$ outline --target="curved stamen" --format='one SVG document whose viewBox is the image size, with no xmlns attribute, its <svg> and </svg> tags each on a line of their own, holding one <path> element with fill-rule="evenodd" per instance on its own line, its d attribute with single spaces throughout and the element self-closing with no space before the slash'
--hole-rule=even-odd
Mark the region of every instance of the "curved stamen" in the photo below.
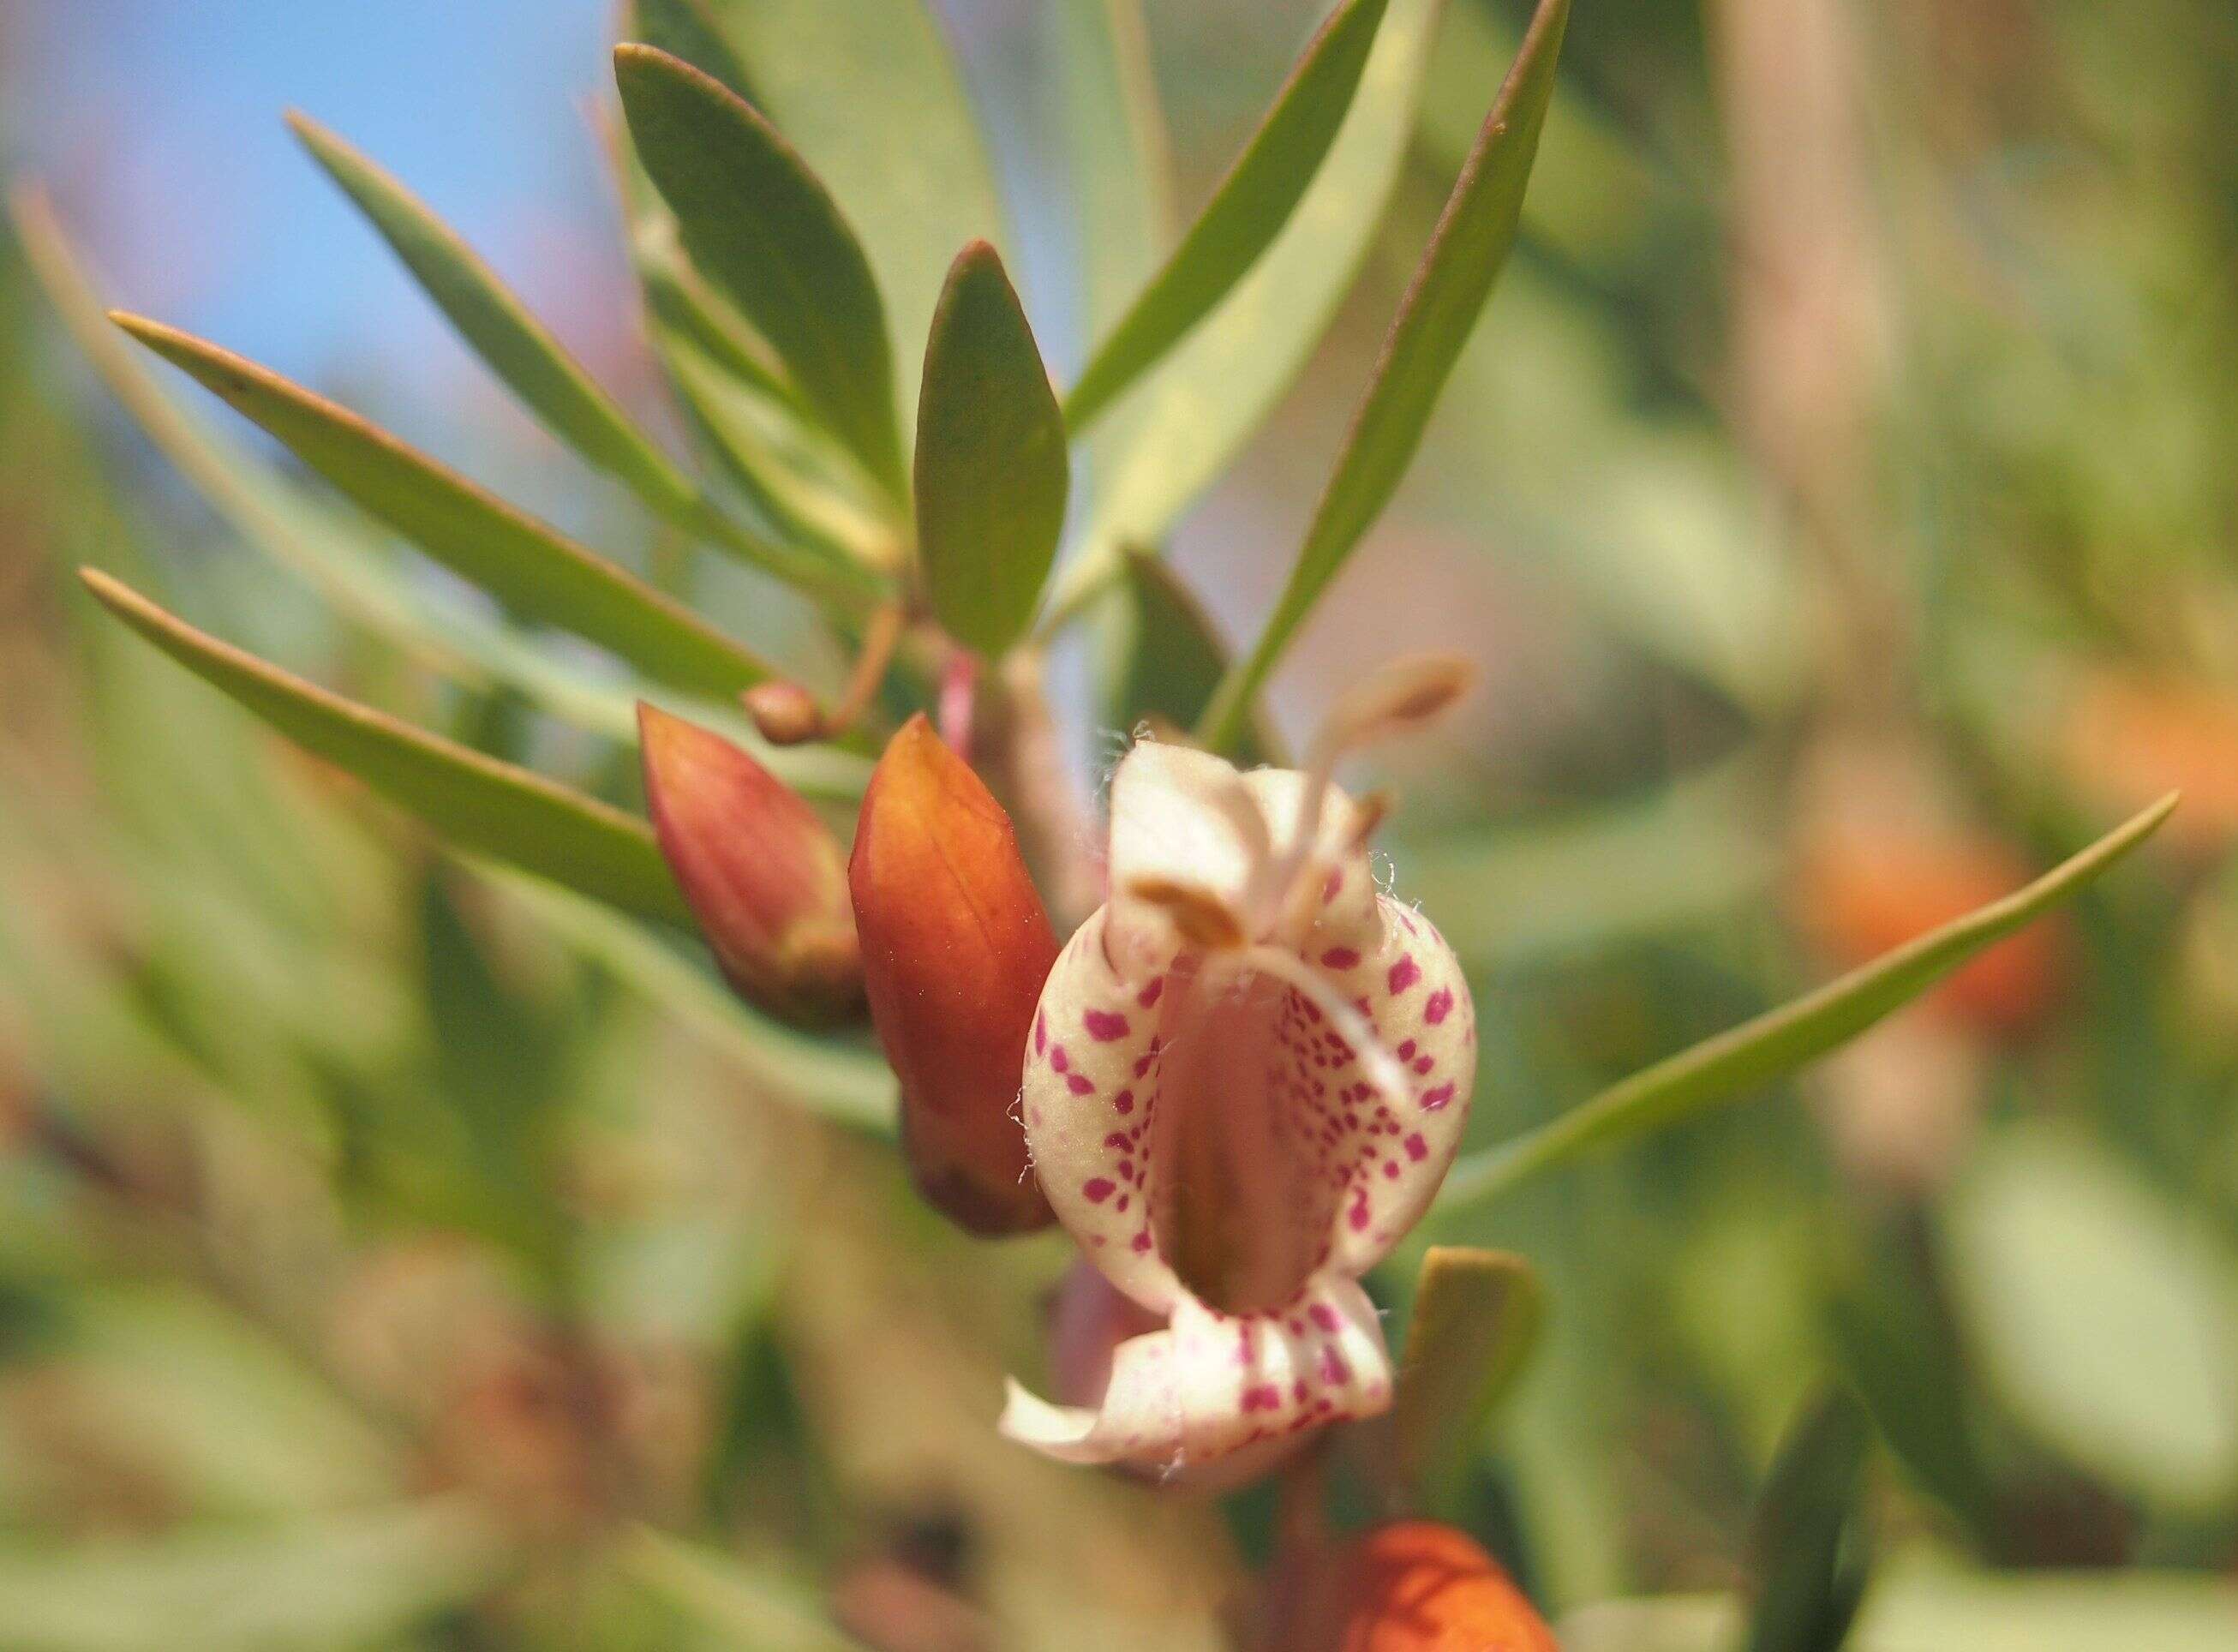
<svg viewBox="0 0 2238 1652">
<path fill-rule="evenodd" d="M 1374 671 L 1337 698 L 1308 750 L 1292 836 L 1268 876 L 1278 916 L 1288 910 L 1290 892 L 1297 886 L 1318 846 L 1322 815 L 1334 785 L 1335 766 L 1347 754 L 1366 746 L 1422 726 L 1446 713 L 1467 691 L 1475 677 L 1473 664 L 1455 654 L 1427 654 L 1397 661 Z M 1372 831 L 1381 817 L 1373 813 L 1363 831 Z"/>
<path fill-rule="evenodd" d="M 1261 973 L 1297 991 L 1329 1021 L 1334 1031 L 1351 1047 L 1365 1078 L 1386 1103 L 1395 1107 L 1409 1098 L 1405 1068 L 1385 1046 L 1369 1019 L 1336 990 L 1321 970 L 1286 948 L 1261 943 L 1210 955 L 1206 968 L 1243 973 Z"/>
</svg>

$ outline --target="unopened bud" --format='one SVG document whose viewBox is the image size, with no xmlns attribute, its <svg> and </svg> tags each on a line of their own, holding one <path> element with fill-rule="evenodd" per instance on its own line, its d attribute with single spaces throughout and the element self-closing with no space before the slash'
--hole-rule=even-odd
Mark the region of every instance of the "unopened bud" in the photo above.
<svg viewBox="0 0 2238 1652">
<path fill-rule="evenodd" d="M 1498 1649 L 1500 1652 L 1559 1652 L 1559 1642 L 1539 1614 L 1495 1561 L 1467 1535 L 1450 1526 L 1425 1520 L 1386 1525 L 1346 1544 L 1292 1582 L 1302 1585 L 1281 1607 L 1269 1652 L 1460 1652 L 1460 1649 Z"/>
<path fill-rule="evenodd" d="M 730 741 L 684 720 L 640 703 L 639 726 L 647 801 L 660 847 L 726 979 L 743 997 L 788 1020 L 813 1025 L 841 1019 L 859 1009 L 863 996 L 863 970 L 848 898 L 844 854 L 834 833 L 797 794 Z"/>
<path fill-rule="evenodd" d="M 904 1151 L 914 1179 L 926 1199 L 968 1231 L 988 1235 L 1030 1231 L 1052 1219 L 1031 1170 L 1018 1105 L 1026 1043 L 1042 988 L 1058 947 L 1007 815 L 971 769 L 917 716 L 891 741 L 866 792 L 849 872 L 871 1015 L 901 1087 Z"/>
<path fill-rule="evenodd" d="M 784 680 L 771 680 L 754 686 L 741 695 L 741 701 L 761 736 L 779 747 L 799 745 L 823 736 L 825 720 L 813 695 L 799 684 Z"/>
</svg>

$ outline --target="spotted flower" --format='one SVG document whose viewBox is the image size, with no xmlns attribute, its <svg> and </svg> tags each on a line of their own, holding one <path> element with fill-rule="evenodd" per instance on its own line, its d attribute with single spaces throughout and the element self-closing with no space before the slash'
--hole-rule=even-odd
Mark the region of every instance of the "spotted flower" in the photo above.
<svg viewBox="0 0 2238 1652">
<path fill-rule="evenodd" d="M 1026 1050 L 1021 1107 L 1035 1169 L 1056 1217 L 1145 1330 L 1116 1343 L 1099 1392 L 1059 1396 L 1082 1403 L 1054 1405 L 1012 1384 L 1003 1432 L 1056 1458 L 1217 1481 L 1245 1478 L 1324 1423 L 1380 1412 L 1390 1399 L 1392 1367 L 1376 1311 L 1359 1280 L 1423 1215 L 1455 1151 L 1467 1110 L 1474 1062 L 1473 1010 L 1456 959 L 1426 917 L 1376 887 L 1367 846 L 1381 807 L 1350 799 L 1332 783 L 1333 766 L 1348 749 L 1431 718 L 1459 693 L 1465 673 L 1452 661 L 1402 666 L 1361 683 L 1336 709 L 1301 769 L 1239 771 L 1217 757 L 1176 744 L 1142 740 L 1121 762 L 1111 786 L 1108 899 L 1063 947 L 1042 990 Z"/>
</svg>

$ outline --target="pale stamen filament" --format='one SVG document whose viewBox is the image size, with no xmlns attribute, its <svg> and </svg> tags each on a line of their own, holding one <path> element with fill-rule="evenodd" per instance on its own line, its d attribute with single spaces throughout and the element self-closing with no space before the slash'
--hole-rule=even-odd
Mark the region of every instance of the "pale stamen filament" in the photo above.
<svg viewBox="0 0 2238 1652">
<path fill-rule="evenodd" d="M 1285 915 L 1318 850 L 1321 821 L 1338 764 L 1348 753 L 1384 739 L 1420 728 L 1440 716 L 1467 691 L 1474 668 L 1458 656 L 1430 654 L 1395 661 L 1374 673 L 1338 698 L 1308 748 L 1292 837 L 1267 877 L 1273 919 Z M 1361 838 L 1381 822 L 1381 811 L 1371 808 L 1354 835 Z"/>
<path fill-rule="evenodd" d="M 1209 954 L 1206 967 L 1242 974 L 1255 972 L 1272 978 L 1295 990 L 1329 1021 L 1332 1030 L 1351 1048 L 1367 1083 L 1385 1102 L 1395 1109 L 1408 1101 L 1407 1081 L 1404 1065 L 1385 1047 L 1369 1019 L 1341 996 L 1321 971 L 1287 948 L 1261 944 Z"/>
</svg>

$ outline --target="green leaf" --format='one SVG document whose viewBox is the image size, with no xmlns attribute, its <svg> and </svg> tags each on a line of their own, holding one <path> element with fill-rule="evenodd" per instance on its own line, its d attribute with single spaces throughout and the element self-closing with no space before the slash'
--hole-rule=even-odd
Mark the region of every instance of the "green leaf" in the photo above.
<svg viewBox="0 0 2238 1652">
<path fill-rule="evenodd" d="M 625 36 L 668 53 L 719 81 L 744 98 L 751 96 L 746 74 L 708 0 L 634 0 L 625 24 Z"/>
<path fill-rule="evenodd" d="M 1568 0 L 1541 0 L 1513 67 L 1488 114 L 1394 321 L 1281 598 L 1254 650 L 1229 674 L 1199 732 L 1215 750 L 1224 747 L 1239 734 L 1250 702 L 1299 626 L 1392 495 L 1414 457 L 1427 420 L 1512 247 L 1554 77 L 1554 70 L 1568 16 Z"/>
<path fill-rule="evenodd" d="M 2222 1579 L 2192 1572 L 1970 1574 L 1923 1556 L 1888 1569 L 1875 1582 L 1847 1652 L 2227 1652 L 2238 1612 L 2238 1590 Z M 1719 1596 L 1673 1596 L 1661 1599 L 1606 1602 L 1568 1616 L 1558 1626 L 1564 1652 L 1731 1652 L 1740 1623 L 1732 1602 Z"/>
<path fill-rule="evenodd" d="M 10 200 L 15 227 L 39 282 L 102 379 L 157 448 L 251 545 L 308 582 L 346 619 L 413 660 L 475 687 L 506 687 L 566 724 L 619 742 L 635 743 L 637 700 L 647 698 L 716 727 L 753 749 L 758 760 L 804 793 L 859 799 L 868 767 L 828 747 L 769 748 L 734 708 L 597 671 L 464 604 L 451 603 L 405 577 L 387 540 L 360 519 L 254 459 L 173 396 L 113 325 L 42 196 L 27 189 Z"/>
<path fill-rule="evenodd" d="M 2168 1506 L 2205 1513 L 2222 1509 L 2238 1486 L 2238 1393 L 2229 1378 L 2238 1357 L 2238 1268 L 2168 1201 L 2089 1143 L 2043 1130 L 2019 1129 L 1995 1137 L 1951 1194 L 1943 1221 L 1952 1291 L 1963 1339 L 1978 1357 L 1986 1383 L 2028 1428 L 2095 1476 Z"/>
<path fill-rule="evenodd" d="M 682 925 L 692 922 L 645 822 L 541 777 L 458 746 L 338 696 L 195 629 L 110 577 L 87 568 L 81 575 L 100 601 L 149 641 L 312 753 L 345 769 L 459 846 L 508 862 L 635 913 Z"/>
<path fill-rule="evenodd" d="M 144 318 L 118 315 L 116 323 L 262 427 L 356 504 L 524 617 L 560 627 L 609 649 L 654 680 L 689 692 L 726 697 L 770 674 L 762 663 L 679 603 L 331 401 L 215 345 Z"/>
<path fill-rule="evenodd" d="M 1127 555 L 1124 580 L 1110 594 L 1111 622 L 1104 630 L 1112 653 L 1104 698 L 1111 716 L 1128 726 L 1145 718 L 1159 719 L 1182 731 L 1193 726 L 1221 678 L 1228 659 L 1226 647 L 1199 599 L 1162 558 L 1139 552 Z M 1283 762 L 1281 743 L 1264 715 L 1256 720 L 1240 752 L 1246 761 Z"/>
<path fill-rule="evenodd" d="M 1751 1544 L 1755 1598 L 1745 1643 L 1745 1652 L 1838 1652 L 1848 1635 L 1866 1584 L 1867 1563 L 1857 1509 L 1871 1430 L 1865 1413 L 1854 1399 L 1837 1390 L 1811 1404 L 1784 1442 L 1753 1516 Z"/>
<path fill-rule="evenodd" d="M 746 79 L 743 94 L 795 148 L 845 209 L 875 271 L 895 339 L 911 353 L 928 332 L 942 282 L 956 249 L 977 238 L 1007 246 L 1002 209 L 976 118 L 933 11 L 923 0 L 703 0 L 699 10 L 716 22 Z M 913 421 L 917 383 L 907 375 L 898 386 L 904 430 Z"/>
<path fill-rule="evenodd" d="M 703 1038 L 752 1080 L 758 1091 L 809 1113 L 880 1134 L 891 1134 L 897 1119 L 897 1082 L 882 1056 L 830 1037 L 806 1037 L 759 1013 L 643 926 L 540 877 L 530 877 L 468 856 L 465 863 L 525 907 L 557 936 Z"/>
<path fill-rule="evenodd" d="M 811 1591 L 795 1579 L 763 1565 L 660 1534 L 646 1528 L 628 1536 L 617 1551 L 617 1562 L 626 1576 L 704 1632 L 724 1636 L 724 1642 L 760 1652 L 863 1652 L 861 1645 L 828 1622 Z"/>
<path fill-rule="evenodd" d="M 900 498 L 905 487 L 895 408 L 893 362 L 884 308 L 867 258 L 830 193 L 767 120 L 719 81 L 676 57 L 648 47 L 626 45 L 616 49 L 616 73 L 629 126 L 644 168 L 674 214 L 685 249 L 699 269 L 727 294 L 782 360 L 795 385 L 879 483 Z"/>
<path fill-rule="evenodd" d="M 1153 81 L 1140 0 L 1056 0 L 1037 11 L 1048 31 L 1046 55 L 1055 67 L 1053 97 L 1069 161 L 1069 200 L 1084 283 L 1088 331 L 1101 335 L 1116 322 L 1157 268 L 1159 256 L 1172 241 L 1173 209 L 1170 149 Z"/>
<path fill-rule="evenodd" d="M 950 634 L 989 659 L 997 658 L 1023 634 L 1032 617 L 1063 526 L 1069 479 L 1064 423 L 1026 317 L 994 248 L 978 241 L 958 254 L 934 318 L 925 358 L 914 470 L 920 558 L 933 611 Z"/>
<path fill-rule="evenodd" d="M 1386 8 L 1386 0 L 1343 0 L 1312 39 L 1255 133 L 1167 262 L 1098 347 L 1064 401 L 1065 421 L 1075 434 L 1081 432 L 1218 305 L 1275 240 L 1303 196 L 1346 118 Z"/>
<path fill-rule="evenodd" d="M 1971 958 L 2094 882 L 2154 833 L 2176 805 L 2172 794 L 2018 892 L 1917 939 L 1798 999 L 1656 1064 L 1520 1138 L 1471 1156 L 1454 1166 L 1436 1208 L 1447 1216 L 1492 1200 L 1530 1177 L 1663 1128 L 1793 1071 L 1837 1047 L 1931 987 Z"/>
<path fill-rule="evenodd" d="M 1431 1247 L 1422 1261 L 1394 1400 L 1393 1417 L 1400 1480 L 1427 1499 L 1458 1476 L 1535 1344 L 1544 1316 L 1544 1290 L 1528 1263 L 1515 1255 L 1466 1248 Z"/>
<path fill-rule="evenodd" d="M 1150 382 L 1116 415 L 1109 436 L 1113 455 L 1083 527 L 1081 550 L 1061 578 L 1043 628 L 1049 632 L 1074 619 L 1122 574 L 1129 548 L 1160 544 L 1192 501 L 1220 474 L 1276 406 L 1308 360 L 1358 274 L 1401 170 L 1441 0 L 1392 0 L 1346 120 L 1320 171 L 1275 242 L 1220 304 L 1158 367 Z"/>
<path fill-rule="evenodd" d="M 1599 804 L 1519 826 L 1457 832 L 1414 842 L 1395 852 L 1401 886 L 1437 918 L 1447 942 L 1471 969 L 1512 969 L 1597 952 L 1633 939 L 1712 922 L 1771 888 L 1778 866 L 1768 776 L 1751 760 L 1741 758 L 1683 776 L 1646 796 Z"/>
<path fill-rule="evenodd" d="M 615 475 L 665 517 L 691 512 L 698 504 L 699 492 L 469 245 L 396 179 L 343 139 L 300 111 L 290 111 L 288 123 L 307 149 L 367 216 L 447 319 L 503 382 L 556 435 L 591 463 Z"/>
<path fill-rule="evenodd" d="M 375 1507 L 256 1527 L 32 1549 L 17 1543 L 0 1549 L 0 1616 L 11 1652 L 143 1652 L 150 1647 L 193 1648 L 195 1652 L 269 1652 L 270 1649 L 380 1645 L 499 1583 L 507 1569 L 506 1547 L 496 1519 L 460 1496 Z"/>
</svg>

